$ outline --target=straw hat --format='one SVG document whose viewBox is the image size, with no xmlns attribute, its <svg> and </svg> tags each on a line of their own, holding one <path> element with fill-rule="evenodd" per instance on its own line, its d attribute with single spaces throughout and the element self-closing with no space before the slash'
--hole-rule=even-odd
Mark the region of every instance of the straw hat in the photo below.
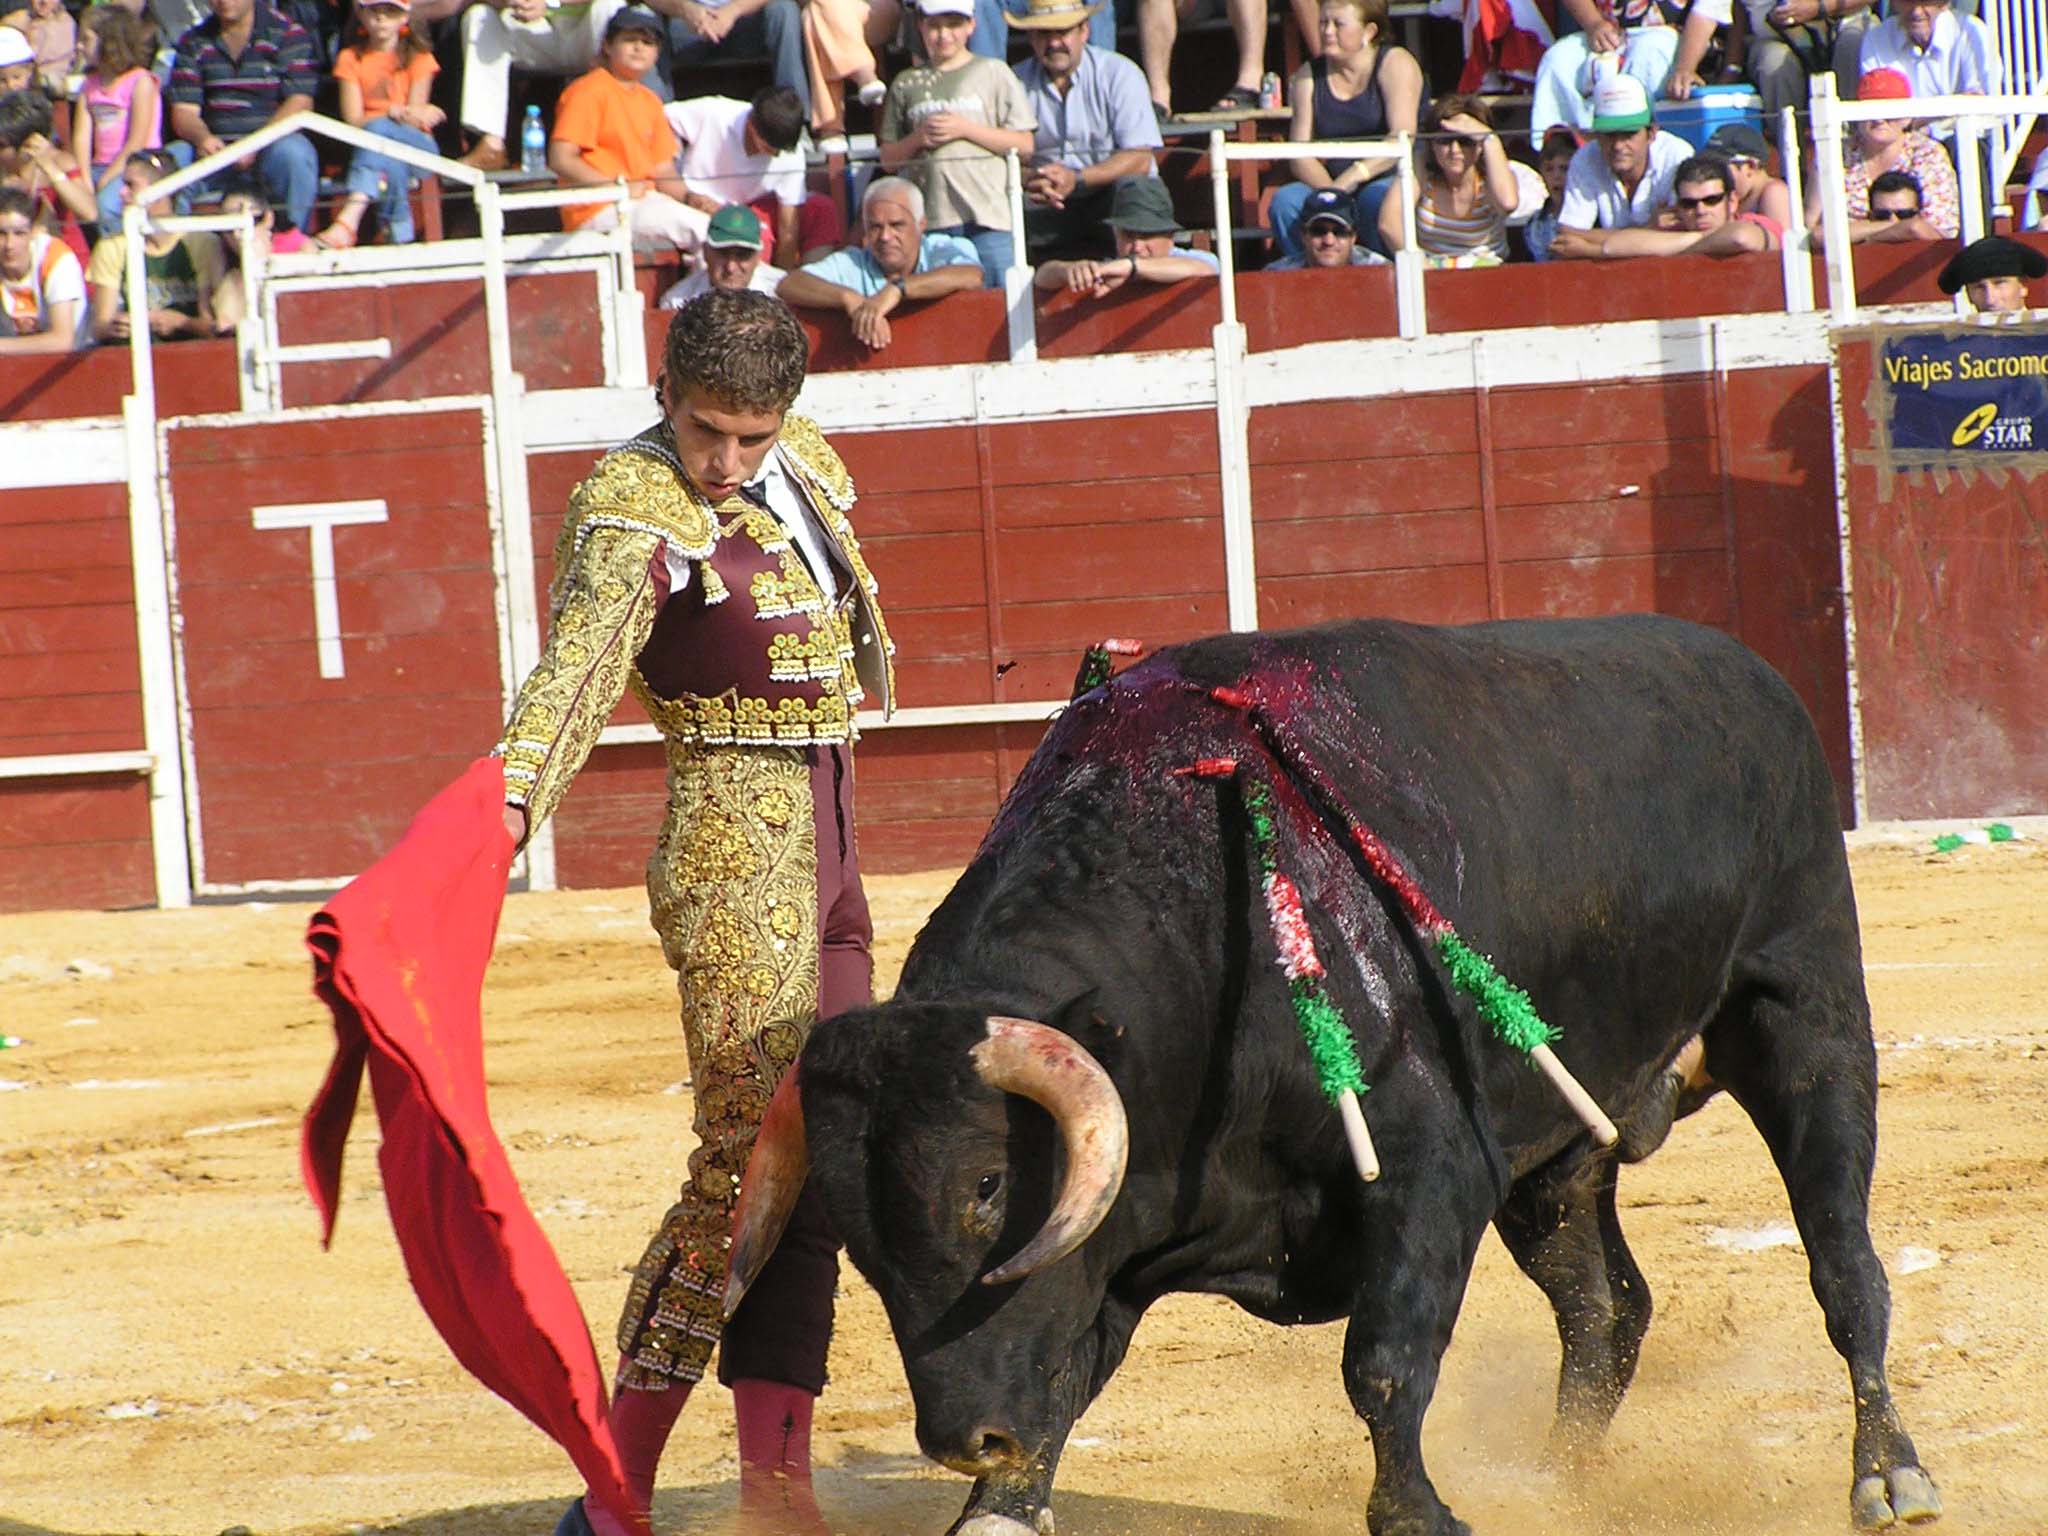
<svg viewBox="0 0 2048 1536">
<path fill-rule="evenodd" d="M 1058 31 L 1081 25 L 1091 19 L 1102 7 L 1103 0 L 1085 6 L 1077 0 L 1030 0 L 1026 13 L 1008 15 L 1008 25 L 1013 29 Z"/>
</svg>

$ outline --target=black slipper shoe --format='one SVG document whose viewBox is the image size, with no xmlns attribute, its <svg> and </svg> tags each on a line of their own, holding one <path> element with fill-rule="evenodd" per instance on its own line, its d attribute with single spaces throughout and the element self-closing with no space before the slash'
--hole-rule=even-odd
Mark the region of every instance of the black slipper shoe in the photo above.
<svg viewBox="0 0 2048 1536">
<path fill-rule="evenodd" d="M 553 1536 L 595 1536 L 585 1510 L 583 1498 L 578 1497 L 564 1512 L 555 1528 Z"/>
</svg>

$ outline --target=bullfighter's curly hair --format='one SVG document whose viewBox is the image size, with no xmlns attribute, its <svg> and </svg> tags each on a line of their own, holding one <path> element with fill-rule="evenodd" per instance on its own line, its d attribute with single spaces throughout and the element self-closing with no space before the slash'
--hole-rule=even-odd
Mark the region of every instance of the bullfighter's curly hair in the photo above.
<svg viewBox="0 0 2048 1536">
<path fill-rule="evenodd" d="M 714 290 L 680 307 L 671 322 L 665 344 L 660 388 L 665 408 L 680 400 L 682 391 L 693 388 L 732 410 L 784 412 L 802 388 L 808 365 L 808 339 L 790 309 L 776 297 L 748 290 Z"/>
</svg>

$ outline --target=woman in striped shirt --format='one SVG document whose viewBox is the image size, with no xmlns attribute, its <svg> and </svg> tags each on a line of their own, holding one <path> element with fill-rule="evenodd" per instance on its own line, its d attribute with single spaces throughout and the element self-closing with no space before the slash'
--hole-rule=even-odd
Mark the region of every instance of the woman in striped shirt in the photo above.
<svg viewBox="0 0 2048 1536">
<path fill-rule="evenodd" d="M 1506 221 L 1518 203 L 1518 183 L 1483 101 L 1471 95 L 1449 95 L 1432 103 L 1425 114 L 1416 153 L 1419 184 L 1415 218 L 1418 248 L 1431 257 L 1504 261 L 1507 252 Z M 1401 209 L 1398 198 L 1390 198 L 1381 206 L 1380 232 L 1390 252 L 1403 249 Z"/>
</svg>

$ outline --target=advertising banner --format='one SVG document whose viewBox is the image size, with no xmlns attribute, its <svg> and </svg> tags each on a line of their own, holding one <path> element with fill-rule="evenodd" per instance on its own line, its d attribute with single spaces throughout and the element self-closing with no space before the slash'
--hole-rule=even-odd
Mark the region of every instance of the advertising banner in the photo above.
<svg viewBox="0 0 2048 1536">
<path fill-rule="evenodd" d="M 2048 325 L 2018 328 L 1953 327 L 1899 330 L 1883 340 L 1878 377 L 1880 438 L 1891 468 L 1997 466 L 2027 469 L 2048 466 Z"/>
</svg>

